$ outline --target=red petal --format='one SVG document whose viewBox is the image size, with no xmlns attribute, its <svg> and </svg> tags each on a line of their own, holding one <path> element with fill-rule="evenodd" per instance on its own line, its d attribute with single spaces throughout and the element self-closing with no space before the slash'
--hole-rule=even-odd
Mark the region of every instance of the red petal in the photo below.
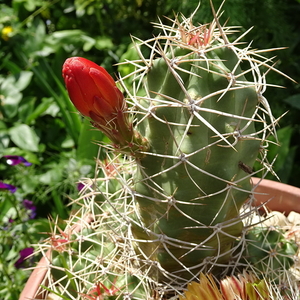
<svg viewBox="0 0 300 300">
<path fill-rule="evenodd" d="M 84 64 L 83 64 L 79 58 L 75 57 L 66 60 L 63 66 L 63 75 L 65 82 L 70 98 L 77 109 L 85 116 L 89 116 L 90 107 L 87 92 L 89 84 L 88 83 L 88 70 Z"/>
<path fill-rule="evenodd" d="M 101 70 L 93 68 L 91 68 L 89 73 L 94 82 L 98 89 L 103 99 L 104 100 L 110 104 L 113 109 L 117 108 L 119 105 L 119 99 L 118 95 L 116 91 L 116 86 L 114 81 L 110 75 L 105 71 L 105 73 L 101 72 Z"/>
</svg>

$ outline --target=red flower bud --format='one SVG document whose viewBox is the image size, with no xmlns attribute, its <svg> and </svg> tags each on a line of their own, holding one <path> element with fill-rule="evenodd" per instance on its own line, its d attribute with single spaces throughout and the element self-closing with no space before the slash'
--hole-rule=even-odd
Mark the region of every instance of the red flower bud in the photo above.
<svg viewBox="0 0 300 300">
<path fill-rule="evenodd" d="M 79 57 L 73 57 L 66 60 L 63 66 L 63 76 L 70 98 L 75 106 L 82 115 L 87 116 L 94 120 L 96 122 L 105 123 L 110 121 L 114 114 L 121 110 L 124 110 L 125 103 L 123 95 L 116 85 L 114 80 L 104 68 L 89 60 Z"/>
<path fill-rule="evenodd" d="M 137 157 L 140 156 L 137 151 L 146 151 L 149 147 L 148 142 L 138 132 L 134 130 L 132 124 L 129 120 L 127 113 L 127 106 L 123 94 L 117 87 L 113 79 L 104 68 L 84 58 L 78 57 L 74 57 L 66 60 L 63 66 L 62 74 L 71 100 L 79 112 L 83 115 L 89 117 L 93 120 L 92 124 L 108 136 L 114 144 L 115 149 L 121 152 L 128 153 Z"/>
</svg>

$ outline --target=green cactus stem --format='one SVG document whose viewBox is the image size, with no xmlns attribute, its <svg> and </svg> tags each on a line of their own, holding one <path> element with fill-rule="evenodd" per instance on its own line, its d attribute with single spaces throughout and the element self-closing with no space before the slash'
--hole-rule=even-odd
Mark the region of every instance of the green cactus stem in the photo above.
<svg viewBox="0 0 300 300">
<path fill-rule="evenodd" d="M 150 147 L 141 158 L 136 160 L 138 169 L 133 179 L 134 185 L 132 193 L 137 204 L 132 229 L 139 253 L 145 258 L 157 263 L 159 271 L 154 271 L 159 281 L 168 278 L 197 278 L 200 271 L 214 269 L 224 266 L 230 261 L 234 242 L 240 236 L 243 226 L 239 211 L 251 193 L 251 185 L 252 167 L 259 156 L 264 156 L 264 145 L 266 137 L 270 135 L 276 136 L 274 129 L 276 122 L 262 93 L 266 87 L 265 74 L 260 71 L 261 66 L 268 67 L 268 60 L 258 60 L 254 52 L 248 48 L 242 49 L 237 47 L 238 40 L 229 43 L 228 36 L 232 29 L 220 26 L 217 16 L 210 25 L 193 26 L 192 18 L 184 19 L 180 24 L 176 17 L 172 26 L 157 24 L 165 34 L 144 42 L 138 41 L 138 47 L 150 47 L 152 55 L 149 60 L 142 57 L 140 64 L 146 64 L 133 73 L 137 78 L 135 92 L 131 94 L 128 88 L 124 85 L 137 113 L 137 130 L 148 140 Z M 144 96 L 139 95 L 144 91 Z"/>
<path fill-rule="evenodd" d="M 274 227 L 270 227 L 257 226 L 248 231 L 245 237 L 247 241 L 245 252 L 243 256 L 253 267 L 257 273 L 268 274 L 268 278 L 278 281 L 285 271 L 289 269 L 294 263 L 294 258 L 296 255 L 298 250 L 298 246 L 295 241 L 286 239 L 282 230 Z"/>
<path fill-rule="evenodd" d="M 51 274 L 47 290 L 61 297 L 61 299 L 115 299 L 119 297 L 127 295 L 130 299 L 145 299 L 149 298 L 149 291 L 148 280 L 144 280 L 144 275 L 136 265 L 137 258 L 134 252 L 132 245 L 128 242 L 126 221 L 122 215 L 127 215 L 124 211 L 127 207 L 122 196 L 122 192 L 116 192 L 110 193 L 112 185 L 106 185 L 105 180 L 102 184 L 102 192 L 95 196 L 86 194 L 85 198 L 76 200 L 77 203 L 82 205 L 82 209 L 74 216 L 67 221 L 67 225 L 65 231 L 53 232 L 47 242 L 47 249 L 51 248 L 50 266 Z M 113 176 L 111 172 L 108 178 L 108 182 L 113 184 Z M 120 202 L 115 201 L 114 206 L 110 204 L 115 196 Z M 85 221 L 87 215 L 89 216 L 90 222 Z M 78 224 L 81 225 L 78 229 Z"/>
</svg>

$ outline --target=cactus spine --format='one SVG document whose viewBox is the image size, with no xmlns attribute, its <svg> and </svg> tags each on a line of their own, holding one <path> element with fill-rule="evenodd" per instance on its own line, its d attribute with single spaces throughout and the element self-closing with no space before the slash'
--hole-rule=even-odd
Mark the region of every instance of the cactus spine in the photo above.
<svg viewBox="0 0 300 300">
<path fill-rule="evenodd" d="M 266 87 L 265 74 L 261 69 L 274 69 L 271 62 L 249 48 L 239 49 L 238 44 L 241 37 L 230 43 L 227 36 L 235 31 L 229 27 L 222 27 L 219 22 L 220 9 L 215 13 L 213 8 L 214 18 L 212 24 L 193 26 L 192 17 L 173 20 L 171 26 L 160 23 L 155 25 L 162 29 L 162 34 L 147 41 L 137 40 L 134 48 L 141 58 L 128 62 L 137 69 L 119 80 L 128 96 L 127 106 L 117 112 L 139 139 L 123 140 L 119 146 L 115 139 L 108 157 L 108 164 L 101 166 L 98 178 L 86 183 L 85 193 L 76 201 L 81 207 L 74 219 L 69 220 L 69 227 L 88 214 L 92 214 L 93 222 L 76 234 L 72 234 L 64 247 L 57 247 L 55 238 L 50 241 L 53 250 L 52 263 L 53 290 L 71 299 L 100 297 L 105 298 L 115 298 L 122 294 L 125 299 L 140 299 L 161 298 L 168 293 L 181 293 L 187 282 L 198 279 L 202 272 L 212 272 L 216 275 L 226 275 L 226 270 L 247 265 L 244 260 L 235 260 L 244 253 L 248 258 L 253 250 L 246 246 L 246 228 L 248 213 L 241 213 L 241 209 L 252 193 L 251 177 L 255 160 L 261 161 L 263 172 L 270 169 L 266 160 L 266 141 L 269 135 L 276 136 L 275 127 L 276 121 L 263 94 Z M 145 58 L 142 54 L 145 47 L 151 52 L 150 58 Z M 112 121 L 107 128 L 118 133 Z M 134 122 L 129 122 L 124 116 L 124 108 L 127 114 Z M 261 249 L 270 249 L 261 239 Z M 110 294 L 107 286 L 113 286 L 114 293 Z M 287 257 L 294 254 L 289 246 Z M 287 259 L 289 267 L 293 263 Z"/>
</svg>

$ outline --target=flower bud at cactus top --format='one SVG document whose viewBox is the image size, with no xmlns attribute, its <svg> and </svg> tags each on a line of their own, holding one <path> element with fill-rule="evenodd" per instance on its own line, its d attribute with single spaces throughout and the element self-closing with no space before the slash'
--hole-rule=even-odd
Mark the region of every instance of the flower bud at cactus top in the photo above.
<svg viewBox="0 0 300 300">
<path fill-rule="evenodd" d="M 134 131 L 126 113 L 127 109 L 123 94 L 118 88 L 114 80 L 103 67 L 99 66 L 93 62 L 81 57 L 73 57 L 66 60 L 63 66 L 62 74 L 71 100 L 80 113 L 85 116 L 90 117 L 93 121 L 93 125 L 109 137 L 119 151 L 129 153 L 138 156 L 137 151 L 141 150 L 144 151 L 147 149 L 147 142 L 138 132 Z"/>
<path fill-rule="evenodd" d="M 108 121 L 116 111 L 124 109 L 125 104 L 123 95 L 116 85 L 113 79 L 103 67 L 99 66 L 93 62 L 81 57 L 73 57 L 66 60 L 63 66 L 63 75 L 68 92 L 71 99 L 76 108 L 85 116 L 91 117 L 95 122 Z"/>
</svg>

